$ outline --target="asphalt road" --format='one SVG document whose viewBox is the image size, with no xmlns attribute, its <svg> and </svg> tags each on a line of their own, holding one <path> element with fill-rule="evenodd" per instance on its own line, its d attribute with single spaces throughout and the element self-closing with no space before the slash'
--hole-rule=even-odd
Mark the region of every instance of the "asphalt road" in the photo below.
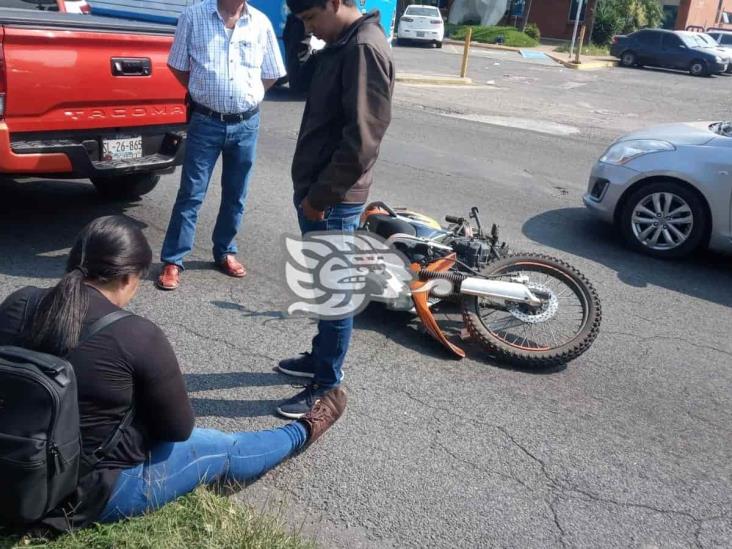
<svg viewBox="0 0 732 549">
<path fill-rule="evenodd" d="M 463 214 L 476 204 L 487 222 L 497 221 L 504 237 L 515 250 L 538 251 L 561 257 L 582 270 L 598 288 L 604 309 L 601 333 L 589 352 L 563 368 L 537 372 L 501 367 L 472 349 L 469 359 L 453 361 L 408 318 L 370 310 L 359 317 L 345 371 L 350 404 L 343 419 L 312 448 L 287 462 L 238 494 L 243 500 L 278 514 L 292 526 L 329 547 L 728 547 L 732 542 L 731 322 L 732 274 L 729 258 L 708 254 L 689 262 L 666 263 L 628 252 L 610 227 L 598 225 L 580 205 L 589 169 L 609 141 L 621 132 L 651 123 L 728 116 L 732 78 L 695 79 L 679 73 L 621 70 L 583 72 L 482 53 L 471 60 L 470 76 L 481 86 L 466 88 L 397 85 L 393 124 L 384 143 L 371 198 L 416 208 L 432 215 Z M 244 281 L 227 278 L 210 268 L 210 238 L 220 197 L 217 171 L 201 213 L 197 241 L 178 291 L 166 294 L 145 283 L 130 309 L 159 323 L 170 337 L 181 363 L 201 426 L 233 430 L 268 428 L 284 423 L 272 413 L 276 402 L 298 390 L 272 370 L 278 360 L 307 349 L 314 330 L 311 321 L 288 318 L 282 237 L 297 230 L 290 197 L 289 165 L 303 104 L 277 92 L 265 102 L 258 159 L 239 245 L 250 274 Z M 86 182 L 0 182 L 0 296 L 26 284 L 49 285 L 63 272 L 65 255 L 77 231 L 96 216 L 120 212 L 138 221 L 158 254 L 177 187 L 178 171 L 137 203 L 103 203 Z M 456 52 L 397 47 L 395 54 L 400 71 L 446 73 L 460 66 Z"/>
</svg>

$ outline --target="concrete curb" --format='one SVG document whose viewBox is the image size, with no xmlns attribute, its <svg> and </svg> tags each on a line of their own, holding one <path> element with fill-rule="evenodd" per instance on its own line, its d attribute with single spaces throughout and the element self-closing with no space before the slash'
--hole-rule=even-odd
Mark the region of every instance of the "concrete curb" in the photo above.
<svg viewBox="0 0 732 549">
<path fill-rule="evenodd" d="M 404 83 L 423 84 L 451 85 L 460 86 L 472 85 L 472 79 L 468 78 L 452 77 L 448 76 L 426 75 L 402 73 L 396 75 L 396 81 Z"/>
<path fill-rule="evenodd" d="M 545 53 L 546 56 L 567 68 L 578 70 L 594 70 L 614 67 L 618 65 L 618 61 L 594 61 L 582 62 L 578 64 L 576 63 L 565 60 L 557 56 Z"/>
<path fill-rule="evenodd" d="M 504 46 L 493 44 L 489 44 L 478 42 L 471 41 L 470 47 L 474 47 L 486 49 L 500 50 L 505 51 L 520 52 L 520 49 L 529 49 L 527 48 L 519 48 Z M 445 44 L 464 46 L 465 41 L 461 41 L 449 39 L 444 39 L 443 42 Z"/>
</svg>

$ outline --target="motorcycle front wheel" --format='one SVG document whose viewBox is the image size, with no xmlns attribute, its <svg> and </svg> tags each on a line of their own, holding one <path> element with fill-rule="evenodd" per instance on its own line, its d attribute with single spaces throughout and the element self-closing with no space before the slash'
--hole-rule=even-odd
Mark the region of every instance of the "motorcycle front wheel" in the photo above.
<svg viewBox="0 0 732 549">
<path fill-rule="evenodd" d="M 499 280 L 514 280 L 522 276 L 530 290 L 543 300 L 543 305 L 536 307 L 510 302 L 500 303 L 481 296 L 464 295 L 462 301 L 462 313 L 465 324 L 471 336 L 500 361 L 520 366 L 539 367 L 549 367 L 567 363 L 584 353 L 590 346 L 597 336 L 601 321 L 601 306 L 597 293 L 585 276 L 576 269 L 563 261 L 546 255 L 526 253 L 509 256 L 490 263 L 480 273 Z"/>
</svg>

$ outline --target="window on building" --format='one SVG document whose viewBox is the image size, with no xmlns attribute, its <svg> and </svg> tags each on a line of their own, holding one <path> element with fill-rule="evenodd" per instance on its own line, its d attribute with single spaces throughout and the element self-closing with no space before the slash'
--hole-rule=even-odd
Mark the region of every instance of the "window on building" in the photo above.
<svg viewBox="0 0 732 549">
<path fill-rule="evenodd" d="M 582 2 L 582 8 L 581 6 L 579 21 L 583 22 L 585 20 L 585 16 L 586 6 L 589 0 L 572 0 L 570 7 L 569 17 L 568 19 L 573 22 L 576 20 L 576 16 L 579 2 Z"/>
</svg>

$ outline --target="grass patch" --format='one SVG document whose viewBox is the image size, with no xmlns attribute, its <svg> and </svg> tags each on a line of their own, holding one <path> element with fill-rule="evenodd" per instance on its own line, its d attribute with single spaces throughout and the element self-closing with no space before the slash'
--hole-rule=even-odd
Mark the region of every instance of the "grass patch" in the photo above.
<svg viewBox="0 0 732 549">
<path fill-rule="evenodd" d="M 533 47 L 538 45 L 538 41 L 513 27 L 487 26 L 470 26 L 473 30 L 472 41 L 491 44 L 494 44 L 499 36 L 503 36 L 504 40 L 503 45 L 511 47 Z M 447 24 L 446 30 L 450 38 L 457 40 L 464 40 L 469 26 L 468 25 L 453 25 Z"/>
<path fill-rule="evenodd" d="M 61 536 L 50 542 L 40 539 L 22 539 L 0 536 L 0 549 L 43 547 L 49 549 L 140 549 L 220 548 L 263 549 L 296 549 L 315 548 L 314 543 L 304 541 L 297 535 L 285 534 L 283 525 L 274 518 L 260 515 L 226 497 L 218 495 L 209 489 L 201 487 L 193 492 L 165 506 L 156 512 L 113 524 L 97 525 Z"/>
<path fill-rule="evenodd" d="M 596 45 L 594 44 L 591 44 L 582 46 L 581 55 L 602 56 L 609 56 L 610 52 L 609 47 Z M 564 44 L 554 49 L 554 51 L 561 53 L 568 53 L 570 48 L 570 44 Z"/>
</svg>

